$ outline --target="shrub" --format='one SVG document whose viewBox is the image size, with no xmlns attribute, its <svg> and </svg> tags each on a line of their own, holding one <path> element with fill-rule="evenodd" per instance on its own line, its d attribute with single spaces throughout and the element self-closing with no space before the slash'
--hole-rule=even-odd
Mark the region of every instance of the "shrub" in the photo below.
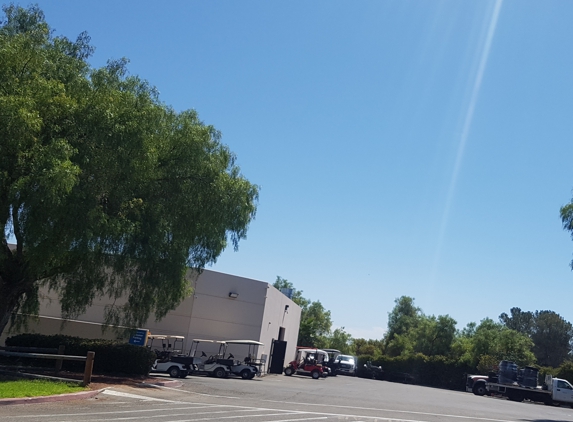
<svg viewBox="0 0 573 422">
<path fill-rule="evenodd" d="M 466 374 L 476 371 L 468 365 L 455 360 L 452 360 L 444 356 L 433 356 L 429 357 L 422 354 L 416 354 L 409 356 L 403 356 L 393 357 L 383 356 L 375 360 L 370 356 L 359 356 L 359 367 L 358 376 L 365 377 L 372 376 L 364 369 L 364 365 L 369 359 L 375 366 L 382 366 L 384 373 L 384 378 L 391 381 L 397 381 L 450 389 L 461 390 L 465 390 Z"/>
<path fill-rule="evenodd" d="M 146 348 L 115 341 L 99 339 L 84 339 L 77 337 L 62 335 L 20 334 L 6 339 L 6 346 L 57 348 L 63 344 L 67 355 L 86 356 L 88 351 L 95 352 L 93 373 L 103 373 L 147 375 L 155 358 L 155 354 Z M 68 370 L 83 371 L 84 362 L 64 361 L 63 368 Z M 42 366 L 46 366 L 46 361 L 42 360 Z"/>
<path fill-rule="evenodd" d="M 565 361 L 567 362 L 562 363 L 560 367 L 558 369 L 557 367 L 556 377 L 568 380 L 569 382 L 573 381 L 573 362 L 569 361 Z"/>
</svg>

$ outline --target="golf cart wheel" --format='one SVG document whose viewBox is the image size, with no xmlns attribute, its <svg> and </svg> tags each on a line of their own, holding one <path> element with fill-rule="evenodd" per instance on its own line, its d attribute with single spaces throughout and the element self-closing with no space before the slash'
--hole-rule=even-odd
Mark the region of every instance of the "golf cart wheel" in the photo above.
<svg viewBox="0 0 573 422">
<path fill-rule="evenodd" d="M 320 377 L 320 372 L 317 370 L 313 370 L 311 374 L 313 379 L 319 379 Z"/>
<path fill-rule="evenodd" d="M 213 373 L 216 378 L 224 378 L 226 375 L 226 371 L 222 368 L 218 367 Z"/>
<path fill-rule="evenodd" d="M 284 369 L 284 373 L 286 376 L 290 376 L 293 375 L 294 372 L 292 367 L 289 366 Z"/>
<path fill-rule="evenodd" d="M 175 366 L 173 366 L 168 369 L 169 376 L 175 378 L 179 378 L 181 374 L 181 372 L 179 368 Z"/>
<path fill-rule="evenodd" d="M 242 379 L 251 379 L 251 371 L 247 370 L 249 369 L 245 369 L 241 371 L 240 375 Z"/>
</svg>

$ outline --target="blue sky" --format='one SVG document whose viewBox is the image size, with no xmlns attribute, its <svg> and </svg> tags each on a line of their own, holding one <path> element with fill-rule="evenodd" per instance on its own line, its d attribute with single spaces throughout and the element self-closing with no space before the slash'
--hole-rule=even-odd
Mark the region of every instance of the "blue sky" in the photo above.
<svg viewBox="0 0 573 422">
<path fill-rule="evenodd" d="M 258 214 L 238 252 L 228 249 L 210 269 L 273 283 L 277 274 L 289 280 L 311 300 L 320 300 L 332 313 L 333 323 L 358 337 L 381 338 L 395 299 L 408 294 L 426 314 L 450 314 L 461 327 L 488 317 L 495 319 L 515 305 L 525 310 L 552 310 L 573 322 L 573 276 L 569 264 L 573 256 L 573 243 L 560 224 L 559 208 L 571 199 L 573 184 L 573 119 L 573 2 L 544 0 L 416 1 L 146 1 L 38 1 L 55 33 L 73 38 L 87 30 L 97 51 L 90 62 L 97 68 L 111 58 L 129 57 L 131 71 L 158 87 L 163 101 L 178 110 L 196 109 L 203 121 L 223 131 L 223 140 L 236 154 L 244 176 L 261 187 Z"/>
</svg>

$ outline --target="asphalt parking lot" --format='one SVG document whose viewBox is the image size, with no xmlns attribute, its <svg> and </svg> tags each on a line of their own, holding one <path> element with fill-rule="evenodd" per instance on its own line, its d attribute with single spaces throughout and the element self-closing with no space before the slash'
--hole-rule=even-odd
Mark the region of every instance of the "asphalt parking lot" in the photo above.
<svg viewBox="0 0 573 422">
<path fill-rule="evenodd" d="M 340 376 L 327 379 L 313 380 L 307 377 L 272 375 L 252 380 L 230 379 L 218 379 L 206 377 L 187 377 L 180 388 L 144 388 L 116 387 L 106 390 L 93 399 L 71 402 L 8 406 L 0 408 L 0 421 L 47 422 L 92 421 L 168 421 L 172 422 L 197 421 L 271 421 L 275 422 L 323 420 L 328 421 L 349 421 L 444 422 L 560 422 L 573 421 L 573 409 L 562 407 L 552 407 L 531 403 L 517 403 L 490 397 L 479 397 L 468 393 Z"/>
</svg>

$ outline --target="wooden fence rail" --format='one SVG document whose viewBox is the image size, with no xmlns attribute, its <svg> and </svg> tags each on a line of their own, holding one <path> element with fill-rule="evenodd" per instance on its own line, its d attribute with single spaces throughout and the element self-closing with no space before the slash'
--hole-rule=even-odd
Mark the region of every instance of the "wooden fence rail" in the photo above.
<svg viewBox="0 0 573 422">
<path fill-rule="evenodd" d="M 35 353 L 47 353 L 54 354 L 63 355 L 65 351 L 65 345 L 59 345 L 59 348 L 46 348 L 34 347 L 12 346 L 0 347 L 0 351 L 14 352 Z M 63 363 L 63 359 L 57 359 L 55 365 L 55 371 L 57 375 L 61 371 Z"/>
<path fill-rule="evenodd" d="M 87 352 L 87 356 L 75 356 L 59 354 L 37 353 L 30 353 L 10 351 L 0 350 L 0 356 L 12 356 L 30 358 L 52 359 L 61 361 L 65 360 L 76 361 L 85 361 L 84 377 L 81 385 L 86 386 L 90 384 L 92 375 L 94 358 L 95 358 L 95 352 L 89 351 Z M 25 348 L 17 348 L 21 350 Z"/>
</svg>

